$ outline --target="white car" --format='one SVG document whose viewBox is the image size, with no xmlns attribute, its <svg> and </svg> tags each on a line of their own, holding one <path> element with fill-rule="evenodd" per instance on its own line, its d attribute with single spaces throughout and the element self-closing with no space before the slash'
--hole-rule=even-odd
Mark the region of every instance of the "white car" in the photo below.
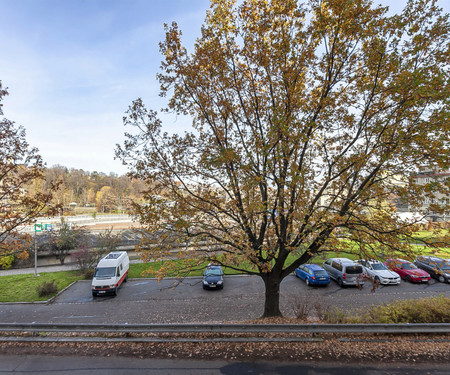
<svg viewBox="0 0 450 375">
<path fill-rule="evenodd" d="M 363 266 L 366 274 L 369 275 L 376 281 L 383 285 L 396 285 L 400 284 L 401 279 L 399 275 L 395 272 L 388 269 L 382 262 L 375 260 L 367 260 L 363 259 L 355 261 L 355 262 Z"/>
</svg>

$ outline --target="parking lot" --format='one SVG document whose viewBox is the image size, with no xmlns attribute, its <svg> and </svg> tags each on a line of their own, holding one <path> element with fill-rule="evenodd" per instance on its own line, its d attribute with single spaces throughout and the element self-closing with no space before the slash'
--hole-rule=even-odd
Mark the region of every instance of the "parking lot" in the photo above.
<svg viewBox="0 0 450 375">
<path fill-rule="evenodd" d="M 91 292 L 90 281 L 81 281 L 74 284 L 63 292 L 51 304 L 0 304 L 0 314 L 3 322 L 96 323 L 142 324 L 149 323 L 214 322 L 245 321 L 260 317 L 263 311 L 264 297 L 264 285 L 261 279 L 255 276 L 226 276 L 224 290 L 202 290 L 201 278 L 189 278 L 184 280 L 181 285 L 174 287 L 175 280 L 171 279 L 164 280 L 160 283 L 153 279 L 135 279 L 123 284 L 117 297 L 108 296 L 93 298 Z M 433 279 L 427 284 L 411 284 L 403 281 L 397 286 L 382 286 L 374 292 L 370 292 L 371 284 L 367 282 L 361 291 L 354 287 L 341 288 L 333 281 L 326 287 L 307 287 L 304 282 L 290 274 L 281 284 L 281 310 L 285 316 L 293 316 L 294 307 L 300 300 L 320 303 L 326 305 L 333 305 L 346 309 L 390 302 L 399 299 L 413 299 L 442 295 L 450 297 L 450 285 L 438 282 Z"/>
</svg>

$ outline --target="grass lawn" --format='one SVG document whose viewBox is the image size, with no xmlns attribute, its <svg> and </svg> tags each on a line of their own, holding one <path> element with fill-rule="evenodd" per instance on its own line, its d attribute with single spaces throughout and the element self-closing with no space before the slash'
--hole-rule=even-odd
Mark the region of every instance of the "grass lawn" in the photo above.
<svg viewBox="0 0 450 375">
<path fill-rule="evenodd" d="M 21 302 L 44 301 L 55 295 L 39 297 L 37 290 L 37 288 L 45 282 L 49 282 L 54 281 L 58 288 L 58 291 L 60 291 L 75 281 L 82 279 L 82 276 L 78 275 L 76 271 L 59 271 L 61 272 L 42 273 L 37 277 L 31 274 L 4 276 L 0 277 L 0 302 Z"/>
<path fill-rule="evenodd" d="M 130 264 L 129 278 L 133 278 L 154 277 L 150 275 L 143 275 L 143 271 L 144 272 L 150 269 L 157 271 L 161 266 L 161 262 L 157 261 L 159 262 Z M 204 268 L 206 268 L 207 264 L 206 261 L 203 266 L 200 267 L 200 269 L 191 271 L 188 276 L 192 277 L 197 276 L 202 276 Z M 225 268 L 224 271 L 225 275 L 239 274 L 243 273 L 231 269 Z M 181 264 L 181 261 L 176 260 L 164 261 L 167 262 L 176 262 Z M 177 276 L 174 274 L 169 274 L 168 277 Z"/>
</svg>

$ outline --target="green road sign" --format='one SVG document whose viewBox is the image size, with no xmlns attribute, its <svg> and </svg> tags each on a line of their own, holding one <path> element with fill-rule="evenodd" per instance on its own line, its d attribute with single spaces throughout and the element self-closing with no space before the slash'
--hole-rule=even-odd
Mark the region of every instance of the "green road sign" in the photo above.
<svg viewBox="0 0 450 375">
<path fill-rule="evenodd" d="M 34 226 L 35 232 L 41 232 L 43 229 L 43 224 L 35 224 Z"/>
</svg>

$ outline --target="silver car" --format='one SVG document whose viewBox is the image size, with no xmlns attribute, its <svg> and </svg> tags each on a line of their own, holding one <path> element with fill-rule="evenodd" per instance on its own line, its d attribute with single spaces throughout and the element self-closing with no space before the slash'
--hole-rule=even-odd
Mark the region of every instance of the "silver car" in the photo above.
<svg viewBox="0 0 450 375">
<path fill-rule="evenodd" d="M 351 260 L 347 258 L 331 258 L 323 263 L 323 267 L 327 272 L 331 278 L 337 282 L 340 287 L 351 285 L 352 286 L 360 286 L 364 285 L 364 271 L 362 266 L 356 264 Z"/>
<path fill-rule="evenodd" d="M 362 259 L 354 262 L 363 266 L 366 274 L 372 277 L 374 281 L 379 283 L 383 285 L 396 285 L 400 284 L 401 279 L 399 275 L 395 272 L 388 269 L 382 262 L 375 260 L 371 260 Z"/>
</svg>

